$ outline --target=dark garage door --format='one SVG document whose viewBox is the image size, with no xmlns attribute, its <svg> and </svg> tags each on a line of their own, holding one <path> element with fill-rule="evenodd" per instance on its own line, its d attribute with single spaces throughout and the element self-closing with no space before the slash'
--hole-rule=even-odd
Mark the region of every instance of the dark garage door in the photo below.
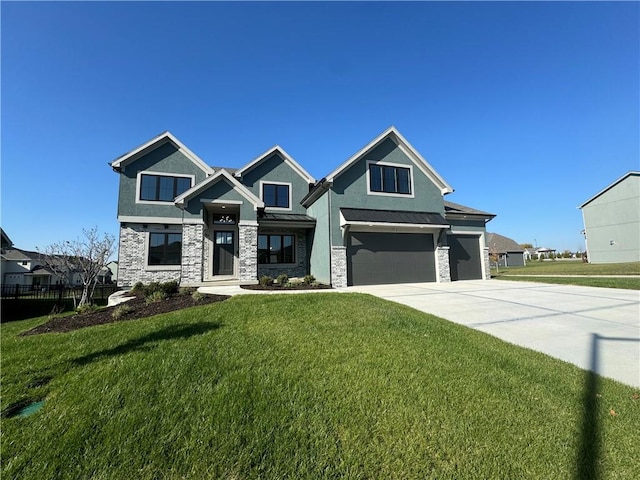
<svg viewBox="0 0 640 480">
<path fill-rule="evenodd" d="M 436 280 L 434 247 L 433 234 L 384 233 L 356 232 L 350 234 L 347 249 L 347 275 L 348 285 L 365 285 L 432 281 Z"/>
<path fill-rule="evenodd" d="M 449 235 L 448 240 L 450 260 L 451 281 L 460 280 L 482 279 L 482 258 L 480 254 L 479 237 L 471 235 Z"/>
</svg>

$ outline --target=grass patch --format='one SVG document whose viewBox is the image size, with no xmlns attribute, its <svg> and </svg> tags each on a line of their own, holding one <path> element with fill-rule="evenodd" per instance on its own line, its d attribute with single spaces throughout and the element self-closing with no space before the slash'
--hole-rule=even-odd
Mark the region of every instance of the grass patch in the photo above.
<svg viewBox="0 0 640 480">
<path fill-rule="evenodd" d="M 609 288 L 640 290 L 640 278 L 609 278 L 587 277 L 552 277 L 536 276 L 496 275 L 494 277 L 501 280 L 522 281 L 556 284 L 585 286 Z"/>
<path fill-rule="evenodd" d="M 2 419 L 2 478 L 195 478 L 577 478 L 600 474 L 615 478 L 638 478 L 637 439 L 640 423 L 638 392 L 630 387 L 586 373 L 573 366 L 415 310 L 361 294 L 248 295 L 137 321 L 97 326 L 67 333 L 20 337 L 16 335 L 42 322 L 42 318 L 2 325 L 2 406 L 30 398 L 46 399 L 43 410 L 27 418 Z"/>
<path fill-rule="evenodd" d="M 612 264 L 594 264 L 584 263 L 579 260 L 565 260 L 547 261 L 541 262 L 533 260 L 528 263 L 525 267 L 500 267 L 499 272 L 500 275 L 573 275 L 640 275 L 640 262 L 635 262 Z"/>
</svg>

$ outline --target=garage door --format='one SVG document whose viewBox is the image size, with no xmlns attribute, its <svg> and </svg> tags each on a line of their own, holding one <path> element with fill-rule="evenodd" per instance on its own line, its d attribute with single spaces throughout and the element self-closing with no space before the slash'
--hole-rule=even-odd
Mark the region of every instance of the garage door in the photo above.
<svg viewBox="0 0 640 480">
<path fill-rule="evenodd" d="M 471 235 L 448 235 L 448 240 L 450 260 L 451 281 L 460 280 L 482 279 L 482 258 L 480 251 L 479 237 Z"/>
<path fill-rule="evenodd" d="M 432 281 L 436 281 L 434 246 L 433 234 L 383 233 L 355 232 L 350 234 L 347 247 L 347 277 L 348 285 L 364 285 Z"/>
</svg>

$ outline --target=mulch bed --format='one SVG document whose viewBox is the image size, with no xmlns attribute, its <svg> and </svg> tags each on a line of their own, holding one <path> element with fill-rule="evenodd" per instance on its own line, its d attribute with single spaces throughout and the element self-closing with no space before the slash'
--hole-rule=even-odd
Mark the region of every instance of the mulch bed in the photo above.
<svg viewBox="0 0 640 480">
<path fill-rule="evenodd" d="M 118 319 L 114 319 L 112 315 L 114 310 L 118 306 L 107 307 L 93 312 L 62 317 L 54 317 L 47 322 L 21 334 L 22 335 L 31 335 L 54 332 L 63 333 L 86 327 L 124 321 L 133 320 L 170 312 L 190 307 L 223 301 L 231 297 L 226 295 L 212 295 L 206 294 L 196 303 L 190 295 L 174 295 L 155 303 L 147 304 L 142 294 L 136 294 L 135 298 L 119 305 L 128 305 L 132 310 Z"/>
<path fill-rule="evenodd" d="M 311 290 L 328 289 L 332 289 L 331 285 L 321 284 L 310 285 L 301 283 L 299 284 L 292 284 L 288 286 L 283 286 L 276 284 L 266 286 L 261 284 L 245 285 L 241 285 L 241 288 L 249 290 L 271 290 L 275 291 L 298 290 Z"/>
</svg>

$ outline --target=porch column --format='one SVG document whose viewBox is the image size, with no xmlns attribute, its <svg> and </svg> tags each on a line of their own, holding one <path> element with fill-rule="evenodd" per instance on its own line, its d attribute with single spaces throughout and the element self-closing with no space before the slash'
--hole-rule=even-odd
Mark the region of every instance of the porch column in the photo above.
<svg viewBox="0 0 640 480">
<path fill-rule="evenodd" d="M 346 247 L 342 246 L 331 246 L 331 283 L 334 288 L 342 288 L 347 287 L 347 268 Z"/>
<path fill-rule="evenodd" d="M 258 247 L 258 223 L 253 221 L 240 221 L 238 225 L 239 250 L 238 259 L 238 280 L 243 281 L 255 281 L 258 277 L 258 267 L 257 261 Z"/>
<path fill-rule="evenodd" d="M 489 247 L 484 247 L 483 252 L 483 280 L 487 280 L 491 279 L 490 260 L 489 253 Z"/>
</svg>

